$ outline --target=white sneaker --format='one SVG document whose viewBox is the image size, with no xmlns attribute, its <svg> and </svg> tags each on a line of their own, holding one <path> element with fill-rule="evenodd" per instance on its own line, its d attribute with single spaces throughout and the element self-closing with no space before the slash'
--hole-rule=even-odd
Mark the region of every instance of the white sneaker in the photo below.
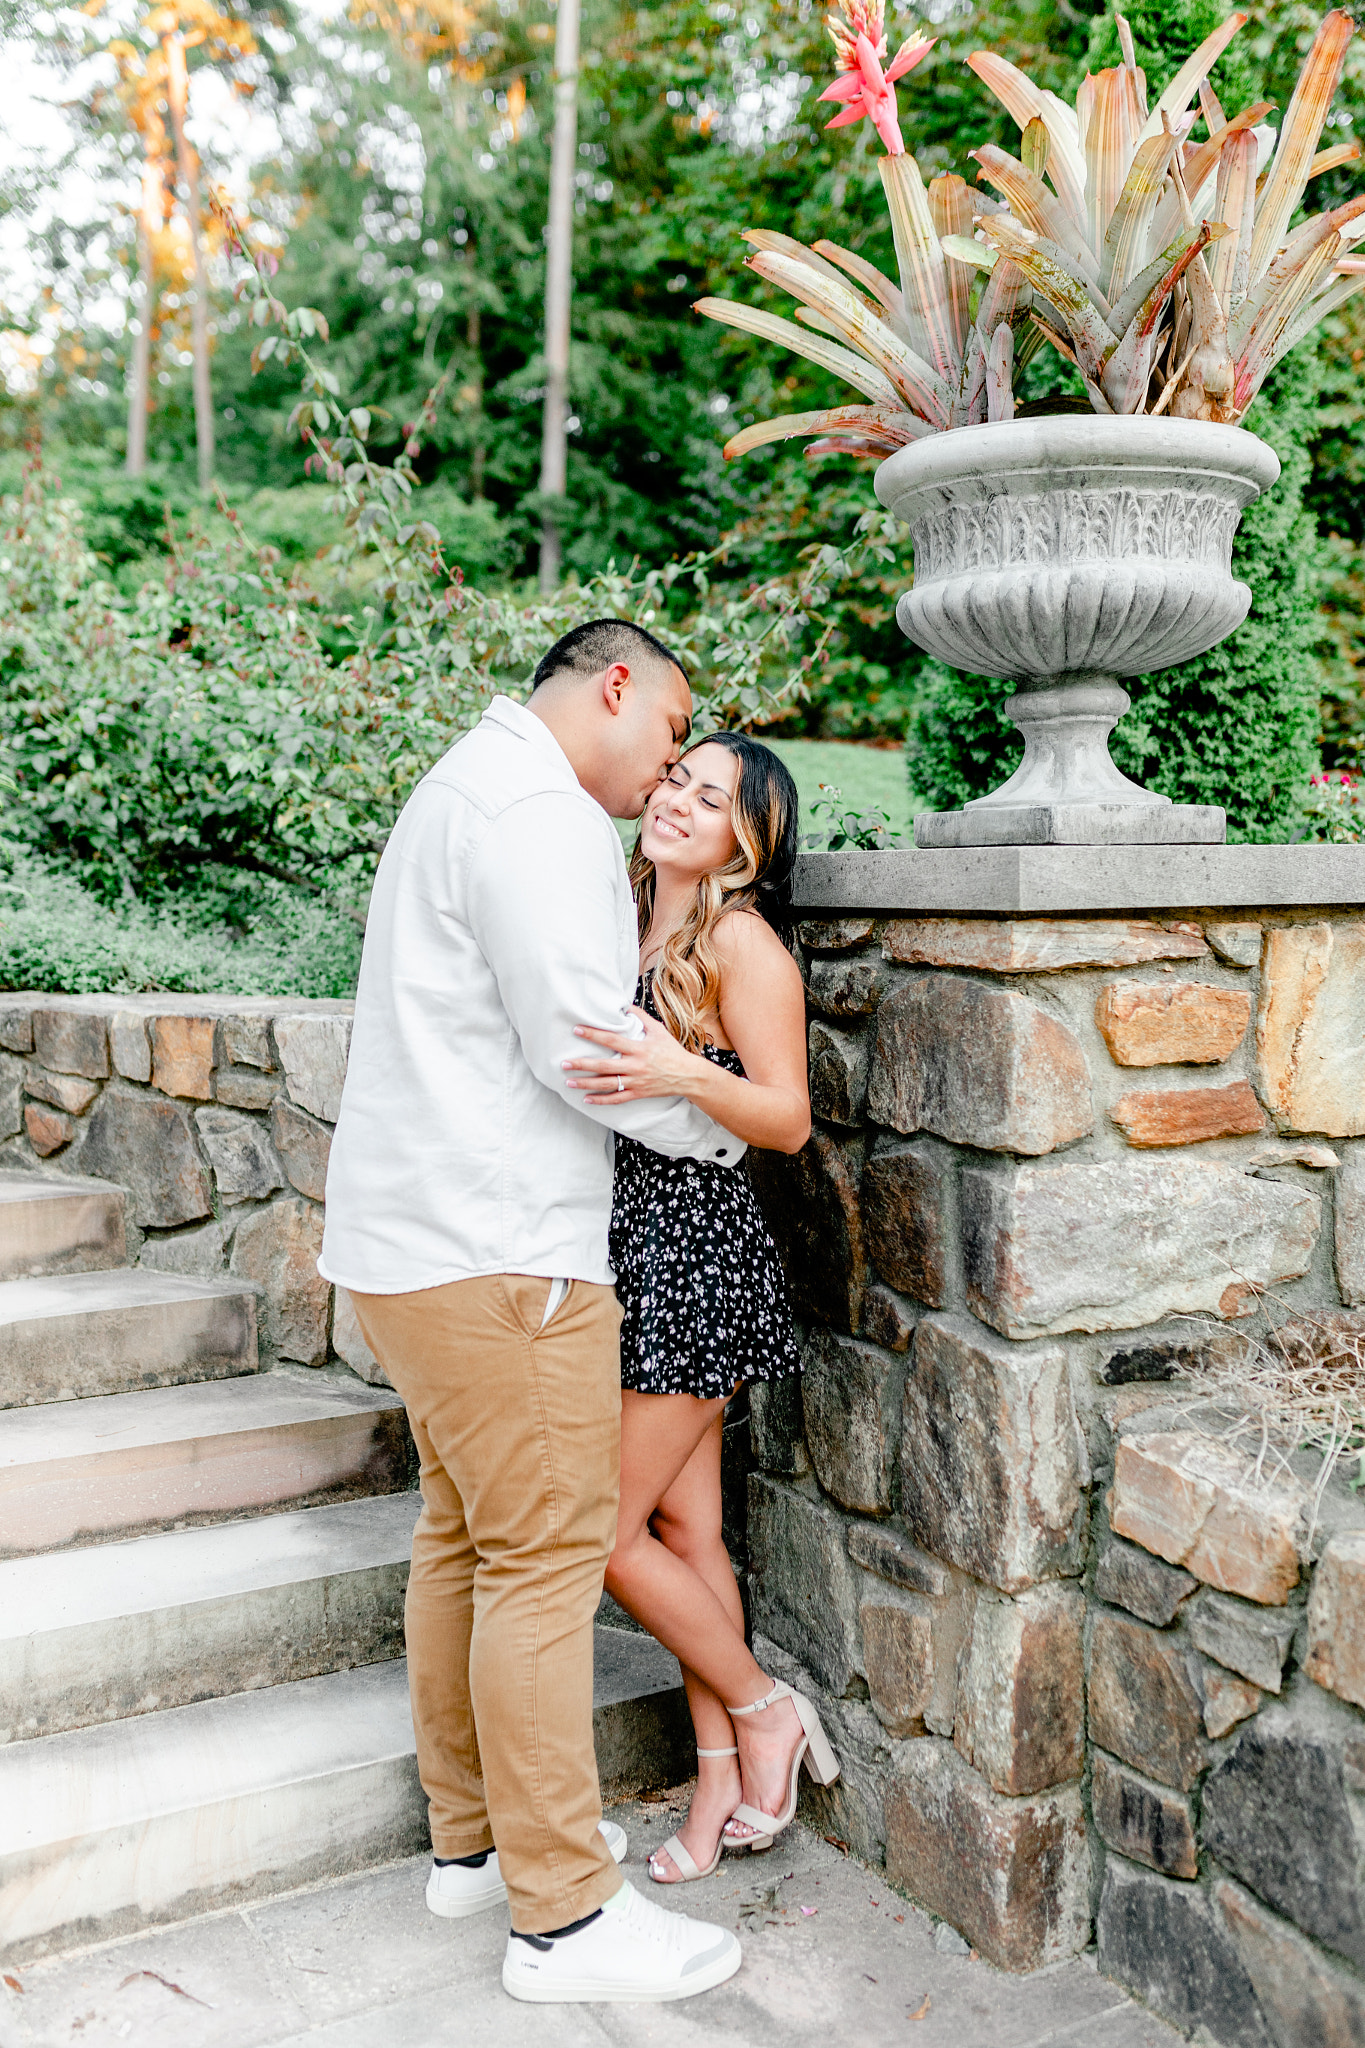
<svg viewBox="0 0 1365 2048">
<path fill-rule="evenodd" d="M 692 1996 L 727 1981 L 739 1969 L 743 1955 L 737 1938 L 727 1929 L 655 1906 L 627 1883 L 589 1924 L 572 1934 L 556 1937 L 510 1935 L 502 1973 L 503 1988 L 517 1999 L 533 2002 L 662 2002 Z"/>
<path fill-rule="evenodd" d="M 433 1864 L 426 1888 L 426 1902 L 432 1912 L 441 1917 L 456 1919 L 473 1915 L 506 1901 L 506 1884 L 500 1872 L 497 1853 L 494 1849 L 480 1868 L 454 1863 L 443 1865 Z M 621 1864 L 627 1852 L 627 1838 L 624 1830 L 614 1823 L 603 1819 L 598 1825 L 616 1863 Z"/>
</svg>

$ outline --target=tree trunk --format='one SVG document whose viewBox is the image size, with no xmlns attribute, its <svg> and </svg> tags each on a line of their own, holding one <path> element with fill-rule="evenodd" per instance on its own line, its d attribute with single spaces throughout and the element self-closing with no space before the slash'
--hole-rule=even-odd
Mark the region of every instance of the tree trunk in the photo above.
<svg viewBox="0 0 1365 2048">
<path fill-rule="evenodd" d="M 214 422 L 209 356 L 208 319 L 209 308 L 208 283 L 201 236 L 198 161 L 187 141 L 185 131 L 188 96 L 188 79 L 183 39 L 178 33 L 165 38 L 168 82 L 168 96 L 180 178 L 186 190 L 186 206 L 195 288 L 192 316 L 193 387 L 199 486 L 204 493 L 211 487 L 215 463 Z"/>
<path fill-rule="evenodd" d="M 138 256 L 141 293 L 138 331 L 134 339 L 129 389 L 126 473 L 134 478 L 145 473 L 150 387 L 151 333 L 154 305 L 153 237 L 161 223 L 161 179 L 159 170 L 150 155 L 144 161 L 142 179 L 142 201 L 138 219 Z"/>
<path fill-rule="evenodd" d="M 545 319 L 545 384 L 540 491 L 548 499 L 563 499 L 566 487 L 566 417 L 569 359 L 569 318 L 572 283 L 572 249 L 575 168 L 577 153 L 577 98 L 579 55 L 579 0 L 558 0 L 555 53 L 555 108 L 550 181 Z M 560 527 L 552 504 L 543 510 L 539 576 L 540 591 L 550 593 L 559 581 L 562 556 Z"/>
<path fill-rule="evenodd" d="M 484 379 L 481 351 L 481 309 L 476 299 L 467 309 L 466 342 L 471 355 L 470 384 L 473 391 L 474 437 L 471 453 L 470 494 L 472 499 L 477 500 L 483 497 L 485 458 L 485 428 L 483 407 Z M 473 263 L 474 242 L 471 237 L 468 260 Z"/>
</svg>

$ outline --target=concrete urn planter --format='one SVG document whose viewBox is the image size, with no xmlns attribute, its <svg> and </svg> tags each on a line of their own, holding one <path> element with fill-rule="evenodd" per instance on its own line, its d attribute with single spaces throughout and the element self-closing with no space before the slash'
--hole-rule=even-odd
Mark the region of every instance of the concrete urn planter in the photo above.
<svg viewBox="0 0 1365 2048">
<path fill-rule="evenodd" d="M 915 823 L 918 845 L 1216 843 L 1225 839 L 1225 814 L 1214 806 L 1178 806 L 1123 777 L 1110 759 L 1107 737 L 1131 704 L 1120 679 L 1176 665 L 1216 645 L 1245 620 L 1252 593 L 1230 573 L 1231 545 L 1242 513 L 1280 474 L 1275 452 L 1246 430 L 1183 420 L 1060 416 L 959 429 L 900 449 L 878 467 L 876 495 L 912 529 L 915 582 L 896 607 L 899 625 L 911 640 L 953 668 L 1005 677 L 1017 685 L 1003 708 L 1025 737 L 1025 758 L 1004 785 L 958 812 L 922 815 Z"/>
</svg>

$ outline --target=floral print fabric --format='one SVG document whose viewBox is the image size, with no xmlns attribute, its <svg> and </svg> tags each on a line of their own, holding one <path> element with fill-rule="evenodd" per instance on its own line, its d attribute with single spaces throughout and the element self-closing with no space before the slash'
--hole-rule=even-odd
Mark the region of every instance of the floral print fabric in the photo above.
<svg viewBox="0 0 1365 2048">
<path fill-rule="evenodd" d="M 627 1138 L 617 1136 L 610 1253 L 623 1314 L 621 1334 L 622 1386 L 647 1393 L 686 1393 L 706 1400 L 730 1395 L 737 1382 L 767 1381 L 800 1371 L 790 1305 L 777 1251 L 761 1215 L 746 1170 L 687 1159 L 670 1159 Z M 734 1074 L 744 1072 L 737 1053 L 706 1043 L 703 1056 Z M 637 1002 L 655 1016 L 648 976 L 637 991 Z"/>
</svg>

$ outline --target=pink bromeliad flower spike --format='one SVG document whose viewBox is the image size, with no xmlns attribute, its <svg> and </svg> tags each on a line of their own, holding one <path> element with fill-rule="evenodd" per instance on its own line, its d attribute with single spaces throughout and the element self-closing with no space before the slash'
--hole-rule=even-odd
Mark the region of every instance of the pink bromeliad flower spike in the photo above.
<svg viewBox="0 0 1365 2048">
<path fill-rule="evenodd" d="M 894 82 L 908 73 L 932 48 L 937 38 L 908 39 L 884 71 L 881 64 L 888 50 L 884 30 L 884 0 L 844 0 L 845 15 L 828 17 L 827 28 L 837 52 L 842 75 L 819 96 L 820 100 L 846 103 L 826 126 L 829 130 L 855 123 L 865 116 L 871 119 L 890 156 L 905 154 L 897 116 Z"/>
</svg>

